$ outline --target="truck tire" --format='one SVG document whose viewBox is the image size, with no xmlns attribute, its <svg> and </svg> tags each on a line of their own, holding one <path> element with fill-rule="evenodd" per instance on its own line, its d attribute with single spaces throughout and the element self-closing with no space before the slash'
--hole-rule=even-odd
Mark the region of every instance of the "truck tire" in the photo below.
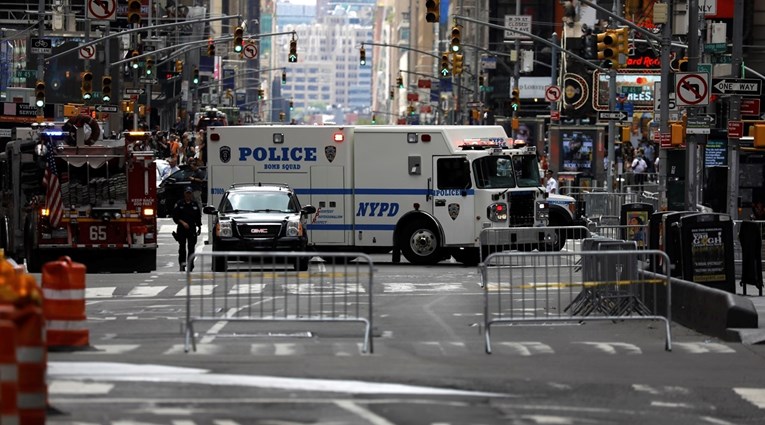
<svg viewBox="0 0 765 425">
<path fill-rule="evenodd" d="M 399 245 L 404 256 L 410 263 L 419 265 L 436 264 L 442 259 L 439 235 L 434 225 L 423 221 L 415 221 L 406 225 L 401 233 L 401 237 Z"/>
<path fill-rule="evenodd" d="M 461 263 L 466 266 L 472 267 L 477 266 L 480 261 L 480 252 L 479 248 L 465 248 L 454 250 L 452 254 L 456 261 Z"/>
</svg>

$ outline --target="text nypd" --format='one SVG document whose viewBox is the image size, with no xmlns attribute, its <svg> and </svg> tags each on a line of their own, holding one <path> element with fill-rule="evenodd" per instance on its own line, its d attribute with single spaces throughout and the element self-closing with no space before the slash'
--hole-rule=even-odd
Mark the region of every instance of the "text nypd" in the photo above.
<svg viewBox="0 0 765 425">
<path fill-rule="evenodd" d="M 355 216 L 395 216 L 399 210 L 399 203 L 375 202 L 360 202 Z"/>
</svg>

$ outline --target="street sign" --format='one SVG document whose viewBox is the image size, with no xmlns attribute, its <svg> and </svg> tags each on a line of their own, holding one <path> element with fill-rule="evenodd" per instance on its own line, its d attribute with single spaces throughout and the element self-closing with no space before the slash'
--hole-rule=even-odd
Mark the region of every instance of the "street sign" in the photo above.
<svg viewBox="0 0 765 425">
<path fill-rule="evenodd" d="M 661 106 L 661 82 L 654 82 L 654 112 L 659 114 Z M 674 92 L 669 92 L 668 110 L 671 111 L 678 111 L 676 97 Z"/>
<path fill-rule="evenodd" d="M 256 45 L 252 43 L 249 43 L 244 45 L 242 53 L 245 58 L 250 59 L 255 59 L 258 55 L 258 49 Z"/>
<path fill-rule="evenodd" d="M 562 95 L 562 91 L 560 87 L 556 85 L 549 85 L 545 87 L 545 97 L 546 101 L 551 102 L 558 102 Z"/>
<path fill-rule="evenodd" d="M 523 31 L 529 33 L 532 31 L 532 15 L 505 15 L 504 26 L 519 31 Z M 507 40 L 524 39 L 528 40 L 529 37 L 510 31 L 505 30 L 504 33 L 504 39 Z"/>
<path fill-rule="evenodd" d="M 430 89 L 432 84 L 430 79 L 418 79 L 418 88 L 426 89 Z"/>
<path fill-rule="evenodd" d="M 741 100 L 740 111 L 741 115 L 757 116 L 760 115 L 761 107 L 760 109 L 761 103 L 760 99 L 754 98 L 743 98 Z"/>
<path fill-rule="evenodd" d="M 143 88 L 126 88 L 125 91 L 126 94 L 131 95 L 141 95 L 145 92 Z"/>
<path fill-rule="evenodd" d="M 704 45 L 704 52 L 707 53 L 725 53 L 727 50 L 727 44 L 725 43 L 709 43 Z"/>
<path fill-rule="evenodd" d="M 85 60 L 89 60 L 94 59 L 96 51 L 96 47 L 93 45 L 88 45 L 90 46 L 81 47 L 78 52 L 79 58 Z"/>
<path fill-rule="evenodd" d="M 715 64 L 728 64 L 732 63 L 732 55 L 715 55 L 713 56 L 712 57 L 712 63 Z"/>
<path fill-rule="evenodd" d="M 115 20 L 117 8 L 117 0 L 87 0 L 87 18 L 94 20 Z"/>
<path fill-rule="evenodd" d="M 552 110 L 554 111 L 551 111 L 551 120 L 554 121 L 560 121 L 560 111 L 556 110 Z"/>
<path fill-rule="evenodd" d="M 419 101 L 419 97 L 418 93 L 407 93 L 407 101 L 413 102 L 417 102 Z"/>
<path fill-rule="evenodd" d="M 140 78 L 139 79 L 139 83 L 144 84 L 157 84 L 158 82 L 159 81 L 155 78 L 150 78 L 142 77 Z"/>
<path fill-rule="evenodd" d="M 703 64 L 698 64 L 697 67 L 698 72 L 703 73 L 705 73 L 711 75 L 712 73 L 712 64 L 710 63 L 701 63 Z"/>
<path fill-rule="evenodd" d="M 481 59 L 481 65 L 482 69 L 487 70 L 491 70 L 496 69 L 497 65 L 497 58 L 493 56 L 482 56 Z"/>
<path fill-rule="evenodd" d="M 598 111 L 598 121 L 622 121 L 627 120 L 628 116 L 625 112 L 621 111 Z"/>
<path fill-rule="evenodd" d="M 675 73 L 676 83 L 675 92 L 678 105 L 683 106 L 700 106 L 709 104 L 709 79 L 708 74 L 692 73 Z"/>
<path fill-rule="evenodd" d="M 711 115 L 698 115 L 696 116 L 689 116 L 687 119 L 687 127 L 702 128 L 708 128 L 713 125 L 714 125 L 715 121 L 715 117 Z"/>
<path fill-rule="evenodd" d="M 494 90 L 494 86 L 484 86 L 482 91 L 487 92 L 493 92 Z"/>
<path fill-rule="evenodd" d="M 642 86 L 622 86 L 621 89 L 623 90 L 621 90 L 623 94 L 641 94 L 642 92 Z"/>
<path fill-rule="evenodd" d="M 94 109 L 97 112 L 110 113 L 114 113 L 118 112 L 118 107 L 115 105 L 95 105 Z"/>
<path fill-rule="evenodd" d="M 31 70 L 18 69 L 15 73 L 16 78 L 26 79 L 27 78 L 36 78 L 37 74 L 37 70 Z"/>
<path fill-rule="evenodd" d="M 481 106 L 482 104 L 482 102 L 478 101 L 469 101 L 468 103 L 467 101 L 467 106 L 471 108 L 476 108 Z"/>
<path fill-rule="evenodd" d="M 42 38 L 30 38 L 30 53 L 35 54 L 52 54 L 52 42 L 50 39 Z"/>
<path fill-rule="evenodd" d="M 728 134 L 728 138 L 739 138 L 743 137 L 744 123 L 741 121 L 728 121 L 727 128 Z"/>
<path fill-rule="evenodd" d="M 761 87 L 760 80 L 756 79 L 745 79 L 726 78 L 722 79 L 712 79 L 712 92 L 716 94 L 727 95 L 754 95 L 759 96 L 761 93 Z"/>
</svg>

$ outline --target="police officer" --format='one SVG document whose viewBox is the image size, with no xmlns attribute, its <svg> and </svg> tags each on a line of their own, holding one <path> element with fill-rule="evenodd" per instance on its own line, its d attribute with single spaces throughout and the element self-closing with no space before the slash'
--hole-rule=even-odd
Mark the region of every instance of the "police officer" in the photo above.
<svg viewBox="0 0 765 425">
<path fill-rule="evenodd" d="M 179 257 L 180 271 L 185 271 L 187 259 L 194 253 L 197 240 L 197 236 L 201 233 L 201 209 L 199 205 L 193 198 L 193 191 L 190 186 L 185 188 L 184 193 L 184 198 L 178 201 L 174 207 L 172 217 L 177 226 L 174 236 L 179 244 Z M 189 271 L 193 271 L 193 261 L 189 266 Z M 187 245 L 188 247 L 188 258 L 187 255 Z"/>
</svg>

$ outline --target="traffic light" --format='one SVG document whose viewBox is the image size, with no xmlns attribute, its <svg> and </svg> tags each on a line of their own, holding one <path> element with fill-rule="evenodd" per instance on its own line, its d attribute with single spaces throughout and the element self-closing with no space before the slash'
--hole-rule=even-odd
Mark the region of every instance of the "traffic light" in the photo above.
<svg viewBox="0 0 765 425">
<path fill-rule="evenodd" d="M 685 126 L 681 123 L 671 123 L 671 146 L 682 146 L 685 142 L 686 134 L 686 130 Z"/>
<path fill-rule="evenodd" d="M 520 93 L 518 88 L 513 88 L 511 94 L 511 106 L 513 110 L 514 111 L 515 111 L 519 110 L 520 106 Z"/>
<path fill-rule="evenodd" d="M 199 74 L 199 70 L 196 66 L 193 70 L 192 82 L 194 85 L 198 85 L 200 81 Z"/>
<path fill-rule="evenodd" d="M 111 98 L 111 92 L 112 94 L 111 86 L 112 80 L 111 76 L 102 76 L 102 100 L 107 103 L 110 102 Z"/>
<path fill-rule="evenodd" d="M 35 104 L 39 109 L 45 105 L 45 85 L 44 81 L 37 81 L 35 87 L 35 92 L 36 100 Z"/>
<path fill-rule="evenodd" d="M 456 75 L 461 75 L 463 72 L 463 58 L 464 58 L 463 54 L 454 53 L 453 58 L 453 74 Z"/>
<path fill-rule="evenodd" d="M 292 63 L 296 63 L 298 58 L 297 51 L 297 40 L 293 38 L 290 42 L 288 61 L 288 62 Z"/>
<path fill-rule="evenodd" d="M 598 52 L 597 57 L 598 60 L 607 60 L 606 67 L 611 67 L 612 59 L 617 53 L 617 48 L 616 44 L 617 40 L 616 33 L 612 30 L 608 30 L 604 33 L 597 34 L 597 48 Z"/>
<path fill-rule="evenodd" d="M 149 56 L 146 61 L 145 68 L 145 72 L 147 76 L 152 76 L 154 71 L 154 65 L 155 63 L 153 58 Z"/>
<path fill-rule="evenodd" d="M 631 138 L 631 125 L 629 125 L 621 127 L 621 141 L 624 142 L 629 142 Z"/>
<path fill-rule="evenodd" d="M 239 26 L 237 26 L 234 31 L 233 46 L 234 52 L 238 53 L 242 52 L 243 48 L 243 27 Z"/>
<path fill-rule="evenodd" d="M 442 78 L 446 78 L 450 75 L 449 62 L 449 57 L 447 52 L 443 52 L 441 56 L 440 74 Z"/>
<path fill-rule="evenodd" d="M 283 112 L 279 112 L 279 120 L 280 122 L 284 122 L 286 117 L 286 114 Z"/>
<path fill-rule="evenodd" d="M 127 14 L 128 23 L 136 25 L 139 25 L 141 21 L 141 0 L 130 0 L 128 3 L 128 16 Z"/>
<path fill-rule="evenodd" d="M 626 59 L 629 52 L 629 29 L 625 27 L 617 29 L 613 32 L 616 38 L 615 43 L 615 56 L 617 56 L 617 60 L 613 62 L 617 67 L 621 67 L 623 64 L 626 65 Z"/>
<path fill-rule="evenodd" d="M 582 46 L 580 53 L 582 57 L 585 59 L 593 60 L 597 58 L 597 41 L 595 36 L 590 33 L 581 36 Z"/>
<path fill-rule="evenodd" d="M 485 80 L 484 79 L 484 74 L 482 70 L 479 75 L 478 81 L 479 85 L 479 89 L 483 89 Z"/>
<path fill-rule="evenodd" d="M 289 110 L 292 111 L 293 111 L 294 107 L 294 103 L 293 100 L 290 100 L 289 103 Z"/>
<path fill-rule="evenodd" d="M 283 71 L 281 75 L 281 84 L 284 85 L 287 83 L 287 77 L 286 72 Z"/>
<path fill-rule="evenodd" d="M 207 50 L 207 55 L 211 57 L 214 57 L 216 53 L 215 50 L 215 45 L 212 41 L 212 40 L 208 43 Z"/>
<path fill-rule="evenodd" d="M 456 25 L 452 27 L 451 38 L 451 51 L 455 53 L 461 51 L 461 30 L 460 26 Z"/>
<path fill-rule="evenodd" d="M 765 148 L 765 125 L 759 124 L 754 124 L 752 127 L 754 128 L 753 133 L 753 148 Z"/>
<path fill-rule="evenodd" d="M 264 91 L 263 89 L 259 89 L 257 90 L 258 100 L 263 100 L 264 98 Z"/>
<path fill-rule="evenodd" d="M 182 73 L 183 71 L 183 63 L 181 60 L 177 60 L 175 63 L 175 72 L 178 73 Z"/>
<path fill-rule="evenodd" d="M 688 57 L 684 57 L 678 60 L 678 71 L 681 72 L 688 72 Z"/>
<path fill-rule="evenodd" d="M 372 124 L 376 124 L 376 116 L 374 113 L 371 118 L 371 122 Z"/>
<path fill-rule="evenodd" d="M 362 66 L 366 65 L 366 55 L 364 46 L 362 44 L 360 51 L 360 65 Z"/>
<path fill-rule="evenodd" d="M 404 88 L 403 76 L 399 75 L 396 80 L 398 88 L 400 89 Z"/>
<path fill-rule="evenodd" d="M 137 50 L 132 50 L 130 54 L 131 58 L 133 58 L 132 64 L 131 65 L 133 69 L 138 69 L 140 65 L 138 59 L 135 58 L 140 55 L 140 52 Z"/>
<path fill-rule="evenodd" d="M 90 71 L 86 71 L 82 73 L 82 83 L 81 88 L 82 96 L 84 100 L 90 100 L 92 97 L 92 91 L 93 75 Z"/>
<path fill-rule="evenodd" d="M 426 0 L 426 22 L 433 23 L 437 23 L 440 19 L 440 0 Z"/>
<path fill-rule="evenodd" d="M 395 96 L 394 91 L 392 88 L 389 92 L 389 99 L 392 100 L 393 100 Z"/>
</svg>

